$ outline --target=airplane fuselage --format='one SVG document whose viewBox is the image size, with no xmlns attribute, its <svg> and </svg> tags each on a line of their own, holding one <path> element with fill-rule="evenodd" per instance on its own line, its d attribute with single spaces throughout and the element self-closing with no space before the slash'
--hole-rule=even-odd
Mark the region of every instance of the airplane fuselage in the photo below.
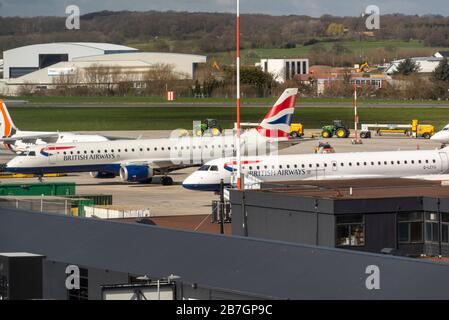
<svg viewBox="0 0 449 320">
<path fill-rule="evenodd" d="M 210 160 L 235 155 L 236 145 L 235 136 L 217 137 L 190 137 L 159 139 L 131 140 L 123 140 L 100 142 L 57 144 L 53 144 L 42 146 L 37 146 L 29 148 L 27 153 L 16 157 L 8 163 L 6 170 L 10 172 L 40 174 L 62 172 L 79 172 L 102 171 L 118 174 L 121 167 L 131 164 L 144 164 L 161 171 L 165 168 L 193 166 L 198 165 Z M 248 152 L 254 152 L 261 149 L 262 145 L 267 147 L 267 140 L 262 138 L 259 142 L 248 146 Z"/>
<path fill-rule="evenodd" d="M 328 154 L 294 155 L 268 156 L 262 157 L 244 158 L 242 164 L 242 172 L 258 181 L 267 182 L 306 180 L 326 180 L 397 177 L 409 177 L 445 174 L 449 172 L 449 165 L 448 148 L 439 150 L 405 151 L 381 152 L 372 152 Z M 230 184 L 232 175 L 238 166 L 234 158 L 209 161 L 203 168 L 195 172 L 183 182 L 185 188 L 197 190 L 217 190 L 221 179 L 226 184 Z M 214 172 L 210 170 L 213 165 Z"/>
</svg>

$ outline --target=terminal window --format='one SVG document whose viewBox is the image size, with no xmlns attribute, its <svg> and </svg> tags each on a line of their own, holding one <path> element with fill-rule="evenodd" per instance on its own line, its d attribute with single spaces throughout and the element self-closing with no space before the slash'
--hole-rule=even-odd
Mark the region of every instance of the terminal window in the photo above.
<svg viewBox="0 0 449 320">
<path fill-rule="evenodd" d="M 423 243 L 423 212 L 412 212 L 410 213 L 402 213 L 398 215 L 398 243 Z"/>
<path fill-rule="evenodd" d="M 354 214 L 352 215 L 342 215 L 336 217 L 336 246 L 365 246 L 365 230 L 364 215 L 360 214 Z"/>
<path fill-rule="evenodd" d="M 18 78 L 22 76 L 26 75 L 35 71 L 39 69 L 38 68 L 30 67 L 11 67 L 9 70 L 9 77 L 12 78 Z"/>
<path fill-rule="evenodd" d="M 59 62 L 68 61 L 68 54 L 39 54 L 39 67 L 40 69 L 48 67 L 55 64 Z"/>
<path fill-rule="evenodd" d="M 441 216 L 441 242 L 445 244 L 449 244 L 449 213 L 442 213 Z"/>
<path fill-rule="evenodd" d="M 437 213 L 425 213 L 425 240 L 426 242 L 437 243 L 439 242 L 439 214 Z"/>
</svg>

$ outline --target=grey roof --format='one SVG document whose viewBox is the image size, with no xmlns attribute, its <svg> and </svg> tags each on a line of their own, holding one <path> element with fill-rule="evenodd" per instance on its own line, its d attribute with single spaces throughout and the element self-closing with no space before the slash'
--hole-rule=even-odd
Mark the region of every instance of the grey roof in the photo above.
<svg viewBox="0 0 449 320">
<path fill-rule="evenodd" d="M 15 210 L 0 209 L 0 252 L 24 251 L 45 255 L 48 260 L 70 263 L 90 267 L 153 277 L 163 277 L 173 274 L 181 276 L 183 282 L 244 293 L 250 293 L 258 296 L 297 299 L 386 299 L 390 298 L 401 299 L 411 298 L 434 299 L 449 298 L 449 264 L 426 262 L 403 258 L 272 241 L 190 232 L 145 225 L 122 223 L 27 212 Z M 377 265 L 381 271 L 381 290 L 370 291 L 365 288 L 366 268 L 371 265 Z"/>
<path fill-rule="evenodd" d="M 22 46 L 5 51 L 6 52 L 25 49 L 42 48 L 49 46 L 65 46 L 82 47 L 89 48 L 102 51 L 113 51 L 111 52 L 118 51 L 116 52 L 123 51 L 130 52 L 134 51 L 138 51 L 138 49 L 126 46 L 108 43 L 86 42 L 54 42 L 50 43 L 42 43 Z"/>
</svg>

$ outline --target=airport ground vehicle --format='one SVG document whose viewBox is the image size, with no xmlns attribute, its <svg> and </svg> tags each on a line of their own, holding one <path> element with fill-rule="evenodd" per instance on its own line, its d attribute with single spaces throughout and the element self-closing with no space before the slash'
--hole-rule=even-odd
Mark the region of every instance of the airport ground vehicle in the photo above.
<svg viewBox="0 0 449 320">
<path fill-rule="evenodd" d="M 348 138 L 350 134 L 350 132 L 342 120 L 334 120 L 332 124 L 333 125 L 328 125 L 323 127 L 322 130 L 322 134 L 321 134 L 323 138 L 333 138 L 331 137 L 336 136 L 339 138 Z"/>
<path fill-rule="evenodd" d="M 315 153 L 319 153 L 323 154 L 328 153 L 335 153 L 335 151 L 333 147 L 327 142 L 319 142 L 319 144 L 315 149 Z"/>
<path fill-rule="evenodd" d="M 205 135 L 216 136 L 220 135 L 222 133 L 222 129 L 217 119 L 206 119 L 205 120 L 200 123 L 202 124 L 200 124 L 194 128 L 194 132 L 195 136 L 201 136 Z"/>
<path fill-rule="evenodd" d="M 292 123 L 290 127 L 290 137 L 293 138 L 299 138 L 304 136 L 304 128 L 303 124 L 299 123 Z"/>
<path fill-rule="evenodd" d="M 414 119 L 416 120 L 412 120 L 411 124 L 362 124 L 362 129 L 360 135 L 361 138 L 371 138 L 373 130 L 377 135 L 390 134 L 402 134 L 414 137 L 421 137 L 426 139 L 430 139 L 435 133 L 435 129 L 433 125 L 419 124 L 419 120 Z"/>
</svg>

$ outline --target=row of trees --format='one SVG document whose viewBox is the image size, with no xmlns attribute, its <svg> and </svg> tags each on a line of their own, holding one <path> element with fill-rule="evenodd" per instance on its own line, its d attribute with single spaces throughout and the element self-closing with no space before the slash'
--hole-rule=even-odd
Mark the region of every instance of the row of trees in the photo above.
<svg viewBox="0 0 449 320">
<path fill-rule="evenodd" d="M 87 41 L 125 43 L 130 41 L 143 43 L 157 39 L 171 40 L 167 42 L 156 42 L 156 46 L 165 50 L 209 53 L 234 49 L 235 20 L 233 14 L 219 13 L 155 12 L 112 12 L 104 11 L 81 16 L 81 29 L 74 32 L 65 29 L 65 17 L 33 17 L 29 18 L 11 17 L 0 17 L 0 52 L 23 45 L 38 43 L 62 41 Z M 245 48 L 279 48 L 292 47 L 296 44 L 309 44 L 315 39 L 358 39 L 365 30 L 365 18 L 324 16 L 317 18 L 305 16 L 274 16 L 255 14 L 249 14 L 242 17 L 242 43 Z M 394 39 L 403 40 L 420 39 L 430 46 L 449 46 L 449 17 L 437 16 L 382 15 L 381 20 L 381 29 L 374 32 L 376 39 Z"/>
<path fill-rule="evenodd" d="M 235 67 L 225 67 L 219 71 L 209 65 L 204 67 L 198 79 L 191 80 L 185 75 L 175 72 L 172 65 L 162 64 L 155 65 L 142 72 L 141 70 L 134 73 L 117 66 L 94 65 L 83 69 L 75 69 L 71 72 L 53 78 L 52 86 L 44 91 L 37 91 L 35 85 L 25 84 L 20 87 L 19 95 L 24 96 L 35 94 L 74 96 L 86 95 L 91 96 L 124 96 L 131 95 L 164 96 L 167 90 L 174 90 L 181 96 L 201 97 L 230 96 L 235 95 Z M 242 92 L 249 97 L 258 97 L 270 95 L 273 88 L 278 86 L 271 75 L 255 67 L 241 67 L 241 76 Z"/>
<path fill-rule="evenodd" d="M 201 97 L 233 97 L 235 93 L 235 67 L 223 67 L 220 71 L 211 66 L 204 67 L 199 78 L 195 80 L 189 80 L 185 76 L 175 72 L 172 65 L 159 64 L 150 68 L 145 72 L 140 72 L 133 74 L 118 67 L 96 65 L 54 78 L 52 89 L 42 92 L 48 95 L 63 95 L 67 96 L 86 95 L 124 96 L 129 95 L 163 96 L 167 90 L 175 90 L 180 96 Z M 419 66 L 409 58 L 399 65 L 392 81 L 384 81 L 381 89 L 371 85 L 363 86 L 359 92 L 360 96 L 371 98 L 411 99 L 449 99 L 449 64 L 447 59 L 442 60 L 432 75 L 424 75 L 417 73 Z M 299 87 L 302 96 L 317 96 L 317 83 L 307 85 L 301 82 L 289 81 L 281 85 L 274 80 L 272 75 L 256 67 L 242 67 L 241 74 L 242 93 L 244 97 L 253 97 L 274 96 L 280 94 L 285 87 Z M 325 87 L 324 96 L 333 97 L 351 97 L 353 93 L 353 86 L 350 81 L 350 73 L 341 81 L 332 81 Z M 36 94 L 35 86 L 24 84 L 21 88 L 20 95 Z"/>
</svg>

